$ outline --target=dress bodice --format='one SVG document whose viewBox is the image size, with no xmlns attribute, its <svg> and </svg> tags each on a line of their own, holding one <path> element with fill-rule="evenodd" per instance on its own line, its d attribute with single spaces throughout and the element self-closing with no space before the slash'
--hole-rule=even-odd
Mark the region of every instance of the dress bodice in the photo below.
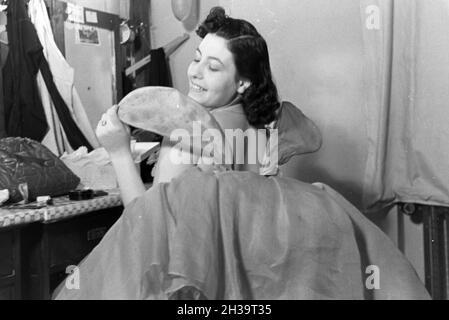
<svg viewBox="0 0 449 320">
<path fill-rule="evenodd" d="M 175 144 L 171 142 L 165 137 L 162 143 L 158 161 L 154 170 L 155 181 L 160 182 L 169 182 L 172 178 L 176 176 L 181 172 L 195 164 L 197 160 L 194 155 L 188 154 L 183 154 L 186 157 L 191 157 L 192 161 L 192 165 L 184 164 L 173 164 L 171 160 L 171 152 L 177 152 L 177 158 L 185 152 L 175 148 Z M 249 124 L 241 104 L 236 103 L 209 110 L 223 130 L 226 138 L 226 129 L 231 130 L 241 129 L 243 133 L 249 130 L 256 130 Z M 235 144 L 228 138 L 228 142 L 231 147 L 233 155 L 232 156 L 234 163 L 234 170 L 239 171 L 251 171 L 257 173 L 259 172 L 259 165 L 253 161 L 248 164 L 248 155 L 257 150 L 257 143 L 249 143 L 245 142 L 243 150 L 236 154 L 236 150 L 232 147 Z M 228 134 L 233 134 L 229 130 Z M 236 155 L 240 158 L 236 160 Z"/>
</svg>

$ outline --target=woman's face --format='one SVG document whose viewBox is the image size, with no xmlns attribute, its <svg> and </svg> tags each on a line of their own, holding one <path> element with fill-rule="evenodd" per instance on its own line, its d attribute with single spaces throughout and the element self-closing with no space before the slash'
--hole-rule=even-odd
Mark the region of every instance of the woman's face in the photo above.
<svg viewBox="0 0 449 320">
<path fill-rule="evenodd" d="M 196 51 L 195 56 L 187 71 L 190 87 L 188 95 L 206 108 L 216 108 L 229 104 L 232 100 L 236 98 L 239 82 L 237 78 L 237 72 L 232 54 L 227 47 L 227 40 L 213 34 L 208 34 L 203 40 Z"/>
</svg>

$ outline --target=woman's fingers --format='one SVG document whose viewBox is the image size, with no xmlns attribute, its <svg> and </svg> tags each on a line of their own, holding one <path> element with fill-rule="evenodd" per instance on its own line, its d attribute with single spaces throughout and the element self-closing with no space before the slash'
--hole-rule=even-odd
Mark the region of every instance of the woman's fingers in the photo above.
<svg viewBox="0 0 449 320">
<path fill-rule="evenodd" d="M 107 127 L 111 129 L 115 129 L 119 130 L 122 128 L 126 129 L 123 124 L 119 119 L 117 115 L 117 106 L 114 106 L 110 108 L 102 115 L 100 120 L 97 125 L 97 128 L 102 127 Z"/>
<path fill-rule="evenodd" d="M 99 129 L 103 129 L 110 128 L 112 122 L 109 117 L 105 112 L 101 117 L 97 125 L 97 130 Z"/>
<path fill-rule="evenodd" d="M 117 110 L 118 112 L 118 106 L 116 105 L 114 105 L 106 111 L 106 114 L 108 118 L 112 123 L 114 125 L 121 125 L 122 123 L 118 117 Z"/>
<path fill-rule="evenodd" d="M 106 111 L 101 117 L 100 121 L 97 125 L 96 133 L 100 143 L 110 154 L 113 153 L 128 152 L 130 147 L 130 131 L 128 127 L 120 121 L 117 114 L 118 106 L 113 106 Z"/>
<path fill-rule="evenodd" d="M 97 124 L 96 131 L 97 131 L 106 124 L 105 115 L 106 114 L 103 114 L 100 119 L 98 123 Z"/>
<path fill-rule="evenodd" d="M 122 128 L 129 134 L 131 133 L 131 131 L 130 127 L 121 121 L 118 116 L 118 110 L 119 106 L 117 105 L 115 105 L 110 108 L 106 112 L 112 124 L 115 126 Z"/>
<path fill-rule="evenodd" d="M 118 112 L 118 107 L 119 106 L 115 105 L 110 108 L 102 115 L 100 120 L 97 125 L 97 131 L 99 130 L 104 133 L 107 132 L 113 133 L 114 132 L 119 133 L 117 132 L 122 132 L 129 135 L 130 133 L 130 128 L 126 124 L 122 123 L 120 119 L 118 117 L 117 110 Z"/>
</svg>

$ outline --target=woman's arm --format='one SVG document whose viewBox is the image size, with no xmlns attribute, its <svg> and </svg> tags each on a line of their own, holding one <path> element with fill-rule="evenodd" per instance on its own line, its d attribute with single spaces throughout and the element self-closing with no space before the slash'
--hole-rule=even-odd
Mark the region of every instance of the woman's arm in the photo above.
<svg viewBox="0 0 449 320">
<path fill-rule="evenodd" d="M 115 171 L 122 199 L 123 204 L 125 207 L 136 198 L 144 194 L 146 190 L 139 173 L 134 162 L 132 158 L 131 152 L 125 153 L 111 156 L 111 161 Z"/>
<path fill-rule="evenodd" d="M 96 132 L 98 139 L 109 155 L 116 174 L 124 206 L 128 205 L 131 201 L 140 196 L 145 192 L 145 188 L 132 157 L 130 146 L 130 129 L 120 121 L 117 115 L 118 106 L 113 106 L 104 114 L 97 126 Z"/>
</svg>

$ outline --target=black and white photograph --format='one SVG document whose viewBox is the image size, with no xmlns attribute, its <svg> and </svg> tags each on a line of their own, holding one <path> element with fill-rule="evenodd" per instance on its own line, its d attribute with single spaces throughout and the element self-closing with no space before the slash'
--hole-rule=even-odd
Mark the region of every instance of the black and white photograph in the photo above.
<svg viewBox="0 0 449 320">
<path fill-rule="evenodd" d="M 298 301 L 333 300 L 449 300 L 449 0 L 0 0 L 0 300 L 166 300 L 164 315 L 177 319 L 276 318 Z"/>
<path fill-rule="evenodd" d="M 101 45 L 100 44 L 100 40 L 99 36 L 98 31 L 95 27 L 86 27 L 80 26 L 76 29 L 77 35 L 77 40 L 78 44 Z"/>
</svg>

